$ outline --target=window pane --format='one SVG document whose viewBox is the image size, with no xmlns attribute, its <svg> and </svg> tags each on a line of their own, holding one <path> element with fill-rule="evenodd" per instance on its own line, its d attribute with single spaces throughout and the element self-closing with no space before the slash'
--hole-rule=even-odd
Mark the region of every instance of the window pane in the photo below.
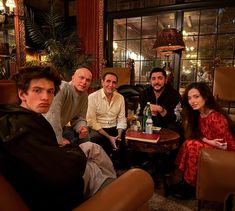
<svg viewBox="0 0 235 211">
<path fill-rule="evenodd" d="M 197 53 L 198 37 L 196 36 L 184 36 L 185 48 L 184 52 L 183 50 L 182 53 L 182 58 L 185 59 L 197 59 Z"/>
<path fill-rule="evenodd" d="M 141 17 L 136 17 L 138 18 L 128 18 L 127 21 L 127 39 L 140 38 L 141 30 Z"/>
<path fill-rule="evenodd" d="M 117 40 L 126 39 L 126 19 L 116 19 L 114 20 L 113 33 L 113 40 Z"/>
<path fill-rule="evenodd" d="M 149 75 L 150 72 L 154 65 L 154 62 L 152 61 L 143 61 L 142 64 L 140 79 L 141 82 L 145 82 L 148 81 Z"/>
<path fill-rule="evenodd" d="M 184 15 L 183 30 L 184 30 L 183 33 L 185 35 L 197 35 L 199 31 L 199 22 L 200 12 L 198 11 L 195 11 L 191 12 L 185 12 Z"/>
<path fill-rule="evenodd" d="M 135 61 L 134 65 L 135 75 L 135 81 L 139 81 L 140 72 L 141 66 L 141 62 L 139 61 Z"/>
<path fill-rule="evenodd" d="M 158 30 L 162 30 L 162 29 L 170 27 L 170 28 L 174 28 L 176 27 L 175 22 L 175 13 L 169 13 L 165 14 L 162 14 L 158 16 Z"/>
<path fill-rule="evenodd" d="M 232 58 L 233 56 L 234 47 L 235 35 L 218 35 L 217 48 L 216 56 L 217 56 L 221 58 Z"/>
<path fill-rule="evenodd" d="M 216 33 L 217 30 L 216 26 L 217 20 L 216 22 L 217 16 L 217 9 L 213 10 L 203 10 L 201 13 L 201 17 L 200 30 L 200 34 L 209 34 Z"/>
<path fill-rule="evenodd" d="M 231 7 L 233 8 L 224 8 L 219 9 L 219 32 L 222 33 L 226 33 L 230 32 L 235 33 L 235 7 Z"/>
<path fill-rule="evenodd" d="M 142 41 L 142 48 L 141 53 L 144 61 L 145 60 L 154 60 L 156 57 L 156 49 L 153 49 L 153 44 L 154 46 L 155 39 L 145 39 L 143 40 Z"/>
<path fill-rule="evenodd" d="M 125 41 L 113 41 L 113 60 L 116 61 L 124 61 L 125 59 Z"/>
<path fill-rule="evenodd" d="M 140 60 L 141 56 L 140 58 L 140 40 L 128 40 L 127 43 L 127 54 L 126 59 L 130 58 L 136 60 L 134 61 L 139 60 Z"/>
<path fill-rule="evenodd" d="M 125 62 L 115 61 L 113 63 L 113 67 L 125 67 Z"/>
<path fill-rule="evenodd" d="M 213 80 L 214 63 L 213 60 L 199 60 L 198 65 L 197 77 L 197 81 L 202 82 L 212 82 Z"/>
<path fill-rule="evenodd" d="M 182 69 L 181 73 L 180 80 L 186 84 L 195 81 L 196 75 L 196 70 L 197 60 L 182 60 L 181 63 Z"/>
<path fill-rule="evenodd" d="M 145 38 L 151 38 L 156 37 L 157 30 L 158 20 L 157 16 L 145 16 L 147 17 L 143 17 L 142 22 L 142 37 Z"/>
<path fill-rule="evenodd" d="M 199 58 L 212 58 L 214 56 L 215 48 L 216 48 L 215 35 L 209 35 L 207 36 L 200 36 L 199 39 L 199 49 L 198 54 Z"/>
</svg>

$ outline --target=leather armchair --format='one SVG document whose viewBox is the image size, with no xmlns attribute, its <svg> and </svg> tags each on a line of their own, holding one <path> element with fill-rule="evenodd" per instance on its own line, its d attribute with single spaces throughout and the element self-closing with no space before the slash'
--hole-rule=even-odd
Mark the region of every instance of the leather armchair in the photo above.
<svg viewBox="0 0 235 211">
<path fill-rule="evenodd" d="M 5 103 L 14 104 L 12 103 L 16 104 L 19 103 L 19 99 L 17 94 L 17 88 L 15 82 L 11 80 L 0 80 L 0 103 Z"/>
<path fill-rule="evenodd" d="M 146 171 L 139 169 L 131 169 L 122 175 L 109 185 L 105 187 L 92 197 L 73 210 L 74 211 L 113 211 L 148 211 L 148 201 L 152 195 L 154 188 L 153 181 L 151 177 Z M 0 176 L 0 210 L 9 211 L 29 211 L 29 209 L 18 194 L 8 182 L 1 174 Z"/>
<path fill-rule="evenodd" d="M 231 192 L 235 192 L 235 152 L 231 151 L 226 151 L 218 149 L 202 149 L 199 156 L 197 181 L 196 194 L 198 201 L 198 210 L 200 210 L 203 201 L 224 202 L 227 194 Z"/>
</svg>

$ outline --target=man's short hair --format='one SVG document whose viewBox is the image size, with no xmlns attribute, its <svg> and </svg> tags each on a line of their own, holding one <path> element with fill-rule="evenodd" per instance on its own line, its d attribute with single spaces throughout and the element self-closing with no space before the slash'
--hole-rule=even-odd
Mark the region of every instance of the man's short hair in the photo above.
<svg viewBox="0 0 235 211">
<path fill-rule="evenodd" d="M 55 94 L 59 91 L 59 87 L 61 83 L 61 76 L 57 70 L 50 66 L 42 66 L 38 65 L 40 66 L 28 66 L 22 67 L 18 70 L 20 71 L 14 75 L 13 76 L 12 78 L 16 83 L 17 88 L 21 90 L 25 93 L 26 93 L 29 87 L 30 81 L 34 79 L 38 79 L 45 78 L 53 82 L 54 82 L 55 90 Z"/>
<path fill-rule="evenodd" d="M 167 75 L 166 72 L 163 68 L 155 67 L 151 70 L 150 74 L 150 78 L 151 78 L 153 73 L 160 72 L 161 72 L 166 79 Z"/>
<path fill-rule="evenodd" d="M 118 77 L 116 73 L 112 72 L 105 72 L 102 77 L 102 80 L 105 80 L 105 77 L 108 75 L 112 75 L 116 77 L 118 83 Z"/>
</svg>

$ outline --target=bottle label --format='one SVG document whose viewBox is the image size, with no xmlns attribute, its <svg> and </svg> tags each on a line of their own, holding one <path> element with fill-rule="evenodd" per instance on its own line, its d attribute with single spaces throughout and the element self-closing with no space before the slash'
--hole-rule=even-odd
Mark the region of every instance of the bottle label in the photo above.
<svg viewBox="0 0 235 211">
<path fill-rule="evenodd" d="M 150 123 L 146 122 L 146 126 L 145 131 L 146 133 L 151 134 L 153 133 L 153 123 Z"/>
</svg>

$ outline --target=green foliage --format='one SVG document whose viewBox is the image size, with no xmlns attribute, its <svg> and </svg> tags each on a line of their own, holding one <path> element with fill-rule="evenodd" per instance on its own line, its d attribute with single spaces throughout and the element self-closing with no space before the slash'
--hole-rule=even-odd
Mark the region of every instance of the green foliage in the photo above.
<svg viewBox="0 0 235 211">
<path fill-rule="evenodd" d="M 75 32 L 68 29 L 65 25 L 64 18 L 60 15 L 55 12 L 55 3 L 52 3 L 49 12 L 40 12 L 39 17 L 40 23 L 37 23 L 34 12 L 29 8 L 25 7 L 25 20 L 26 30 L 29 36 L 34 43 L 42 47 L 46 51 L 47 55 L 47 62 L 53 65 L 57 69 L 61 72 L 65 79 L 70 80 L 71 76 L 76 69 L 81 66 L 91 67 L 92 58 L 90 55 L 86 55 L 82 53 L 79 47 L 79 40 Z"/>
</svg>

